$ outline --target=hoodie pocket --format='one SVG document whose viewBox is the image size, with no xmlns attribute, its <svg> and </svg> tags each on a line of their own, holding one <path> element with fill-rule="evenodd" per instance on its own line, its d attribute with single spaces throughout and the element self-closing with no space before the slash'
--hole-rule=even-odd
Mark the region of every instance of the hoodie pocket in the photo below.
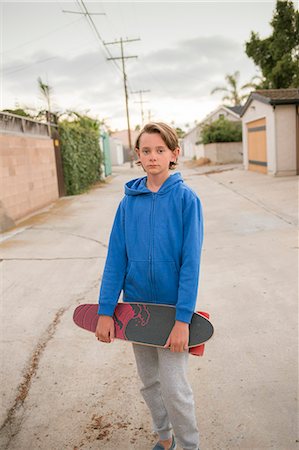
<svg viewBox="0 0 299 450">
<path fill-rule="evenodd" d="M 157 298 L 157 302 L 159 303 L 176 304 L 178 295 L 179 275 L 175 262 L 171 261 L 159 261 L 154 263 L 154 270 L 155 290 Z"/>
<path fill-rule="evenodd" d="M 150 266 L 148 261 L 131 261 L 129 264 L 128 271 L 125 280 L 124 289 L 124 293 L 126 297 L 133 301 L 152 301 L 151 296 L 150 273 Z"/>
</svg>

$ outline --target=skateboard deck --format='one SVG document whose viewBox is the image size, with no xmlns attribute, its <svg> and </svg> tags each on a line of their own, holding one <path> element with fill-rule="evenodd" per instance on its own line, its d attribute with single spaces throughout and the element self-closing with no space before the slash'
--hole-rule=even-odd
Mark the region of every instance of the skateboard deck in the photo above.
<svg viewBox="0 0 299 450">
<path fill-rule="evenodd" d="M 164 346 L 175 322 L 175 316 L 176 310 L 175 306 L 144 303 L 118 303 L 115 310 L 113 318 L 115 325 L 115 338 L 129 341 L 135 343 L 160 347 Z M 201 345 L 208 341 L 213 335 L 213 326 L 207 317 L 208 313 L 197 313 L 196 311 L 193 315 L 189 328 L 189 344 L 190 352 L 202 357 L 204 347 Z M 79 306 L 74 310 L 73 319 L 76 325 L 91 332 L 95 333 L 98 320 L 98 304 L 84 304 Z"/>
</svg>

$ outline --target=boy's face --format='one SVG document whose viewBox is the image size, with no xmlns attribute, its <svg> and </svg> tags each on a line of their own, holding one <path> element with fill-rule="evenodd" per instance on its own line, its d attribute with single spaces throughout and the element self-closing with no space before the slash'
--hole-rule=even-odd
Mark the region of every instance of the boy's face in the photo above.
<svg viewBox="0 0 299 450">
<path fill-rule="evenodd" d="M 169 166 L 170 162 L 176 162 L 177 158 L 179 154 L 179 147 L 173 151 L 169 149 L 159 133 L 143 133 L 140 138 L 139 147 L 141 147 L 137 151 L 138 156 L 143 168 L 148 174 L 155 175 L 167 175 L 169 171 Z"/>
</svg>

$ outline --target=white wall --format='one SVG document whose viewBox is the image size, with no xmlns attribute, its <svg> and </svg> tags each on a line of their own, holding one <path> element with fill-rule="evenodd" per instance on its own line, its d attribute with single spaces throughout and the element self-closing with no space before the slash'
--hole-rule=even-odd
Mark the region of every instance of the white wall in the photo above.
<svg viewBox="0 0 299 450">
<path fill-rule="evenodd" d="M 196 141 L 197 143 L 199 139 L 199 131 L 197 127 L 196 127 L 188 133 L 182 140 L 181 145 L 182 151 L 182 155 L 187 158 L 191 159 L 195 156 L 197 157 L 198 153 L 199 153 L 198 149 L 199 145 L 196 145 Z"/>
<path fill-rule="evenodd" d="M 225 109 L 219 109 L 221 110 L 216 111 L 212 114 L 209 117 L 206 121 L 206 123 L 211 123 L 217 120 L 222 116 L 228 120 L 238 122 L 241 120 L 240 117 L 237 117 L 233 114 L 229 112 Z"/>
<path fill-rule="evenodd" d="M 124 162 L 124 158 L 123 145 L 120 139 L 118 139 L 110 137 L 109 143 L 110 145 L 110 152 L 111 164 L 114 165 L 122 165 Z"/>
<path fill-rule="evenodd" d="M 276 142 L 277 150 L 277 168 L 276 175 L 296 175 L 296 105 L 278 105 L 275 109 Z"/>
</svg>

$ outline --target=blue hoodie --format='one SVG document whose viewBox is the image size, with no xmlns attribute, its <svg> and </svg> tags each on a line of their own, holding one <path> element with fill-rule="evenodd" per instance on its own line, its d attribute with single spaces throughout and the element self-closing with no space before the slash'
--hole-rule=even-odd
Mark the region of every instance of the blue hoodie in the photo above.
<svg viewBox="0 0 299 450">
<path fill-rule="evenodd" d="M 112 316 L 122 290 L 124 302 L 143 302 L 176 305 L 176 319 L 183 322 L 190 323 L 196 304 L 201 252 L 203 236 L 203 221 L 201 204 L 199 198 L 184 182 L 180 173 L 175 173 L 167 178 L 156 194 L 146 187 L 147 176 L 129 181 L 125 186 L 125 195 L 118 207 L 110 237 L 107 257 L 102 280 L 99 298 L 99 314 Z"/>
</svg>

